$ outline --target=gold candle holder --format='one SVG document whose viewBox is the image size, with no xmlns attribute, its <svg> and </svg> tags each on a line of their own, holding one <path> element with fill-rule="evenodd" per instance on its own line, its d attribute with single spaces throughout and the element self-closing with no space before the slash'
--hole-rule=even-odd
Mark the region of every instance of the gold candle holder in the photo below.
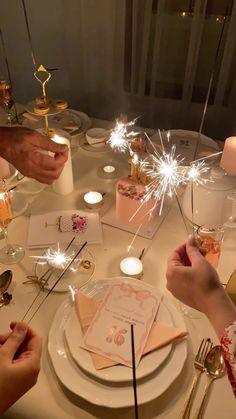
<svg viewBox="0 0 236 419">
<path fill-rule="evenodd" d="M 130 176 L 132 180 L 137 181 L 139 178 L 139 167 L 140 165 L 138 157 L 135 153 L 131 161 L 131 174 Z"/>
<path fill-rule="evenodd" d="M 46 84 L 50 79 L 51 77 L 51 73 L 42 65 L 41 64 L 35 72 L 34 71 L 34 76 L 39 83 L 41 84 L 42 90 L 42 94 L 43 100 L 45 104 L 47 103 L 46 88 Z M 44 117 L 45 125 L 45 132 L 48 136 L 49 130 L 48 116 L 45 113 L 45 115 L 41 115 Z"/>
</svg>

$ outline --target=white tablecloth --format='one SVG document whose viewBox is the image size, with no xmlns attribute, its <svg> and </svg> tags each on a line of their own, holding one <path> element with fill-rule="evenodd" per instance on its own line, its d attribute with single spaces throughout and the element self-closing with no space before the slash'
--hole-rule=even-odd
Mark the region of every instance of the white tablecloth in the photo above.
<svg viewBox="0 0 236 419">
<path fill-rule="evenodd" d="M 44 348 L 42 360 L 42 366 L 37 385 L 2 416 L 6 418 L 23 419 L 67 419 L 71 418 L 88 419 L 96 418 L 105 419 L 129 419 L 134 417 L 132 408 L 128 408 L 113 410 L 95 406 L 70 393 L 59 382 L 52 367 L 47 350 L 47 338 L 51 323 L 57 309 L 67 295 L 55 293 L 48 298 L 43 308 L 33 320 L 32 325 L 44 337 Z M 97 169 L 111 159 L 120 165 L 123 174 L 127 173 L 127 165 L 125 159 L 112 153 L 90 152 L 80 148 L 73 151 L 73 167 L 75 182 L 75 188 L 73 193 L 65 197 L 56 195 L 48 185 L 43 192 L 36 196 L 29 206 L 27 213 L 15 219 L 9 226 L 9 236 L 11 241 L 26 246 L 29 220 L 29 215 L 38 213 L 42 211 L 72 209 L 77 207 L 83 192 L 94 189 L 114 194 L 114 186 L 116 179 L 111 180 L 103 179 L 97 176 Z M 190 334 L 188 340 L 188 357 L 182 373 L 166 392 L 156 400 L 140 407 L 140 419 L 162 418 L 176 419 L 181 411 L 187 392 L 193 377 L 193 355 L 196 351 L 200 342 L 203 337 L 211 337 L 216 344 L 218 342 L 214 332 L 206 319 L 192 319 L 185 317 L 187 327 Z M 186 240 L 186 232 L 178 209 L 174 202 L 171 209 L 152 241 L 138 237 L 134 244 L 138 252 L 144 248 L 148 249 L 144 261 L 144 275 L 143 280 L 151 284 L 156 285 L 165 291 L 165 273 L 167 257 L 175 247 Z M 119 274 L 119 261 L 125 254 L 132 238 L 132 234 L 103 225 L 104 241 L 102 245 L 89 245 L 88 249 L 93 253 L 96 261 L 95 279 L 108 278 Z M 21 285 L 28 275 L 32 273 L 34 260 L 28 256 L 38 252 L 26 250 L 26 256 L 20 264 L 11 266 L 13 273 L 13 282 L 9 290 L 13 295 L 13 300 L 9 306 L 0 309 L 1 331 L 8 330 L 8 325 L 12 319 L 21 319 L 37 291 L 33 285 Z M 205 419 L 235 419 L 236 406 L 234 397 L 226 376 L 216 381 L 208 404 Z M 230 274 L 235 268 L 235 258 L 236 232 L 232 230 L 226 233 L 219 268 L 222 282 L 226 282 Z M 105 122 L 93 120 L 93 126 L 106 126 Z M 203 380 L 200 386 L 199 396 L 203 389 Z M 1 266 L 1 272 L 5 270 L 7 266 Z M 31 194 L 28 198 L 32 200 Z"/>
</svg>

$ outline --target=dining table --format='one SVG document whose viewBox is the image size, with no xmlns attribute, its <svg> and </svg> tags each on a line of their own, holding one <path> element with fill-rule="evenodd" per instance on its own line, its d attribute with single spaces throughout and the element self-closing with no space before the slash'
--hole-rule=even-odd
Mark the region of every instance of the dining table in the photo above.
<svg viewBox="0 0 236 419">
<path fill-rule="evenodd" d="M 118 177 L 128 176 L 129 170 L 127 157 L 108 148 L 102 151 L 93 147 L 83 147 L 80 142 L 84 133 L 81 133 L 77 142 L 75 137 L 71 143 L 71 151 L 74 182 L 74 191 L 67 195 L 61 195 L 54 192 L 52 186 L 42 185 L 37 189 L 31 188 L 33 179 L 17 181 L 15 191 L 19 190 L 24 196 L 27 202 L 27 208 L 15 217 L 9 225 L 9 242 L 20 244 L 25 250 L 25 257 L 21 262 L 10 266 L 1 265 L 0 273 L 7 269 L 12 269 L 13 279 L 8 291 L 13 297 L 9 304 L 0 308 L 1 333 L 7 331 L 12 320 L 21 320 L 29 306 L 39 291 L 38 284 L 24 284 L 28 276 L 34 275 L 36 256 L 42 254 L 42 249 L 29 249 L 27 245 L 30 216 L 52 211 L 79 210 L 87 211 L 82 196 L 89 191 L 98 191 L 104 195 L 104 204 L 101 208 L 93 210 L 102 218 L 109 205 L 115 205 L 115 187 Z M 188 333 L 186 339 L 187 356 L 177 375 L 173 364 L 173 372 L 175 379 L 171 381 L 172 369 L 167 370 L 168 377 L 160 376 L 160 380 L 169 379 L 170 384 L 156 397 L 147 397 L 148 402 L 139 403 L 139 419 L 177 419 L 182 412 L 194 375 L 194 357 L 203 338 L 211 338 L 215 345 L 220 344 L 211 325 L 203 314 L 193 317 L 184 312 L 181 304 L 166 289 L 166 270 L 168 257 L 175 248 L 186 241 L 188 237 L 181 213 L 175 199 L 169 202 L 168 211 L 151 240 L 137 235 L 133 243 L 133 251 L 138 255 L 144 249 L 142 282 L 158 287 L 171 302 L 181 317 Z M 33 318 L 30 324 L 43 338 L 43 349 L 40 372 L 36 385 L 1 416 L 7 419 L 91 419 L 95 418 L 106 419 L 134 419 L 134 406 L 126 406 L 125 399 L 115 408 L 109 401 L 100 403 L 94 386 L 94 393 L 87 398 L 80 396 L 80 388 L 76 394 L 63 384 L 56 374 L 48 349 L 49 333 L 57 311 L 69 297 L 67 291 L 51 293 Z M 96 284 L 98 281 L 120 276 L 120 262 L 127 254 L 129 246 L 135 234 L 102 222 L 102 231 L 103 239 L 101 244 L 88 244 L 87 249 L 92 255 L 95 262 L 95 270 L 90 282 Z M 234 419 L 236 414 L 235 398 L 226 374 L 222 378 L 215 380 L 208 402 L 205 414 L 205 419 Z M 226 229 L 218 269 L 221 282 L 226 284 L 235 267 L 236 229 Z M 204 389 L 206 377 L 203 373 L 194 403 L 192 413 L 194 413 L 199 405 Z M 110 129 L 114 124 L 110 121 L 91 118 L 91 126 Z M 106 165 L 115 165 L 118 175 L 110 176 L 100 176 L 102 167 Z M 115 401 L 117 389 L 123 385 L 119 383 L 113 390 L 112 396 Z M 46 292 L 41 290 L 37 303 L 44 298 Z M 139 381 L 137 381 L 137 399 L 142 399 L 139 389 Z M 126 391 L 132 395 L 132 385 Z M 0 246 L 4 246 L 4 240 L 0 240 Z M 102 383 L 98 380 L 96 386 Z M 92 379 L 89 375 L 88 380 Z"/>
</svg>

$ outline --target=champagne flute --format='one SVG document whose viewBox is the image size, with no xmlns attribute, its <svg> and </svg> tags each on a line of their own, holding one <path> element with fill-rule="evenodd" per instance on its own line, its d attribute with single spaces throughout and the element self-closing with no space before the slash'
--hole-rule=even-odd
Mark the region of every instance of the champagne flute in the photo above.
<svg viewBox="0 0 236 419">
<path fill-rule="evenodd" d="M 5 265 L 17 263 L 23 259 L 25 253 L 23 248 L 18 245 L 13 245 L 9 243 L 8 238 L 8 224 L 12 221 L 13 215 L 10 198 L 9 193 L 7 190 L 5 181 L 0 179 L 0 225 L 3 231 L 5 239 L 5 245 L 0 251 L 0 263 L 7 264 Z"/>
<path fill-rule="evenodd" d="M 0 79 L 0 105 L 7 113 L 7 120 L 9 125 L 11 125 L 12 122 L 11 117 L 11 109 L 14 103 L 14 101 L 12 95 L 12 91 L 11 84 L 7 81 L 3 79 Z"/>
</svg>

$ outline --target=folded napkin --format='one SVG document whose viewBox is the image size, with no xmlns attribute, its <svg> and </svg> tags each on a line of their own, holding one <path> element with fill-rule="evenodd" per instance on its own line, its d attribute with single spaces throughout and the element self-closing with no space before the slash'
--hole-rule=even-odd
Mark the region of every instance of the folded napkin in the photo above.
<svg viewBox="0 0 236 419">
<path fill-rule="evenodd" d="M 185 330 L 184 330 L 155 322 L 153 324 L 146 343 L 143 354 L 144 355 L 150 352 L 168 344 L 173 341 L 179 338 L 186 336 L 189 333 Z M 81 328 L 83 334 L 85 334 L 102 300 L 95 300 L 89 297 L 78 291 L 75 297 L 75 305 Z M 98 370 L 116 365 L 118 363 L 101 355 L 90 352 L 91 357 L 95 368 Z"/>
</svg>

